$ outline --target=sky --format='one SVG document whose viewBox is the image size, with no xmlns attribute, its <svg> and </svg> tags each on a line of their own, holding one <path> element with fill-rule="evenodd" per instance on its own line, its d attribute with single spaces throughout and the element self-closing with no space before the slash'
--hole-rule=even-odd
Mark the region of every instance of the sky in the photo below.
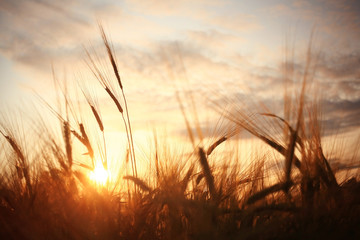
<svg viewBox="0 0 360 240">
<path fill-rule="evenodd" d="M 35 101 L 33 90 L 45 99 L 54 97 L 52 65 L 58 80 L 71 82 L 88 81 L 95 86 L 84 61 L 86 57 L 84 49 L 94 49 L 101 57 L 104 52 L 97 22 L 101 22 L 114 47 L 135 132 L 151 131 L 155 127 L 166 129 L 173 135 L 186 135 L 186 129 L 175 94 L 176 91 L 190 91 L 194 96 L 201 126 L 211 132 L 212 124 L 217 119 L 211 101 L 225 99 L 249 99 L 268 104 L 277 114 L 282 115 L 284 58 L 287 54 L 295 52 L 291 60 L 297 73 L 301 74 L 306 62 L 306 52 L 311 38 L 316 67 L 314 90 L 316 96 L 322 96 L 320 101 L 323 108 L 323 127 L 331 133 L 350 133 L 354 136 L 359 136 L 360 116 L 360 5 L 359 0 L 245 0 L 241 1 L 231 0 L 149 0 L 145 1 L 135 0 L 64 0 L 60 1 L 44 0 L 1 0 L 0 5 L 0 99 L 3 110 L 10 105 L 17 105 L 21 108 L 29 101 Z M 110 131 L 124 131 L 116 122 L 120 119 L 111 115 L 112 109 L 104 91 L 99 88 L 97 94 L 104 119 Z"/>
</svg>

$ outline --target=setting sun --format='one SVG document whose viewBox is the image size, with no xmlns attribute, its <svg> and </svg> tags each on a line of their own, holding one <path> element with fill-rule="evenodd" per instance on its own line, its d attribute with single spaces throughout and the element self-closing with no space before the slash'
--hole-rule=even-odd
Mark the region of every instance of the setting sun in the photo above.
<svg viewBox="0 0 360 240">
<path fill-rule="evenodd" d="M 99 165 L 96 165 L 95 169 L 89 173 L 89 178 L 95 183 L 99 185 L 103 186 L 106 184 L 110 177 L 109 171 L 103 168 L 102 164 L 97 164 Z"/>
</svg>

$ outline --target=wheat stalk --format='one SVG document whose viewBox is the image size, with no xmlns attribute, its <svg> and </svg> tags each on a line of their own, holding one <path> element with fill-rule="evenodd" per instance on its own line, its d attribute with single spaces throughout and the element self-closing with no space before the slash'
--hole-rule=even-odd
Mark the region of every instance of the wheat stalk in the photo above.
<svg viewBox="0 0 360 240">
<path fill-rule="evenodd" d="M 289 182 L 284 182 L 286 183 L 278 183 L 273 185 L 258 192 L 254 194 L 247 199 L 246 204 L 250 204 L 254 203 L 259 200 L 264 198 L 268 195 L 275 192 L 282 190 L 286 190 L 290 188 L 293 183 Z"/>
<path fill-rule="evenodd" d="M 209 147 L 206 153 L 208 157 L 212 152 L 213 152 L 215 148 L 228 139 L 226 138 L 228 137 L 224 136 L 220 138 Z"/>
<path fill-rule="evenodd" d="M 79 126 L 81 134 L 81 135 L 76 132 L 75 130 L 71 130 L 71 131 L 76 138 L 87 148 L 88 152 L 87 154 L 90 156 L 92 163 L 92 168 L 93 170 L 95 166 L 94 161 L 94 152 L 89 140 L 89 139 L 85 131 L 84 127 L 82 123 L 80 123 Z"/>
<path fill-rule="evenodd" d="M 104 78 L 102 74 L 96 74 L 101 78 L 99 78 L 102 82 L 105 89 L 108 94 L 114 102 L 121 114 L 123 119 L 126 130 L 128 140 L 129 144 L 129 148 L 131 149 L 132 163 L 133 173 L 136 177 L 137 175 L 137 169 L 133 139 L 132 131 L 127 102 L 124 91 L 120 76 L 118 69 L 113 52 L 113 50 L 109 42 L 102 26 L 100 22 L 98 22 L 98 24 L 103 41 L 104 44 L 106 48 L 111 65 L 112 65 L 113 71 L 120 87 L 124 102 L 125 106 L 126 114 L 126 121 L 123 113 L 123 109 L 121 106 L 119 101 L 109 87 L 109 82 L 105 79 Z"/>
<path fill-rule="evenodd" d="M 127 180 L 131 180 L 132 182 L 138 186 L 143 190 L 149 192 L 153 191 L 152 190 L 144 181 L 134 176 L 124 176 L 123 179 Z"/>
<path fill-rule="evenodd" d="M 107 37 L 101 24 L 99 22 L 98 24 L 101 34 L 102 38 L 108 54 L 109 58 L 115 74 L 117 80 L 121 90 L 123 90 L 123 86 L 122 85 L 121 80 L 115 59 L 112 53 L 113 51 L 107 39 Z"/>
<path fill-rule="evenodd" d="M 72 152 L 71 138 L 70 131 L 70 126 L 68 121 L 63 121 L 63 134 L 65 145 L 66 153 L 68 161 L 68 167 L 71 169 L 73 161 Z"/>
<path fill-rule="evenodd" d="M 29 169 L 24 155 L 21 150 L 21 149 L 14 139 L 10 134 L 6 134 L 2 131 L 0 129 L 0 132 L 10 145 L 14 151 L 20 163 L 16 163 L 16 169 L 21 180 L 22 176 L 25 178 L 26 186 L 27 192 L 28 190 L 29 197 L 33 197 L 33 193 L 32 182 L 31 184 Z M 22 174 L 20 173 L 22 170 Z"/>
<path fill-rule="evenodd" d="M 211 172 L 206 155 L 204 151 L 200 146 L 198 150 L 199 156 L 200 164 L 202 168 L 204 176 L 208 185 L 209 190 L 211 198 L 214 200 L 217 198 L 217 193 L 215 187 L 214 178 Z"/>
</svg>

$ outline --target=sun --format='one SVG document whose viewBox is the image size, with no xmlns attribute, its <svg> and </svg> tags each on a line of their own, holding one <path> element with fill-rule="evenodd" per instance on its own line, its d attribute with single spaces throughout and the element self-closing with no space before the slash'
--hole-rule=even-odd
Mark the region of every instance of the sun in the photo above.
<svg viewBox="0 0 360 240">
<path fill-rule="evenodd" d="M 108 181 L 110 177 L 109 171 L 105 169 L 104 168 L 102 164 L 99 164 L 95 166 L 94 170 L 89 173 L 89 176 L 90 180 L 91 180 L 98 185 L 103 186 L 105 186 Z"/>
</svg>

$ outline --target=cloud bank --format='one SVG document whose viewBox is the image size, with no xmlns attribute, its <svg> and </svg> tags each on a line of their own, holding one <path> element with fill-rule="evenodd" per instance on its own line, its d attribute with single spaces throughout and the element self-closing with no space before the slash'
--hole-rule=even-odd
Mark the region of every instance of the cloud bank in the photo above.
<svg viewBox="0 0 360 240">
<path fill-rule="evenodd" d="M 180 126 L 182 121 L 178 113 L 178 105 L 174 96 L 175 87 L 191 91 L 199 99 L 197 104 L 209 106 L 207 99 L 220 99 L 222 94 L 230 98 L 240 95 L 271 104 L 276 112 L 281 115 L 283 85 L 282 66 L 287 29 L 292 29 L 296 54 L 294 61 L 295 70 L 300 76 L 306 60 L 304 55 L 312 28 L 316 25 L 314 42 L 319 48 L 321 53 L 316 58 L 316 78 L 318 91 L 325 98 L 322 102 L 325 128 L 349 131 L 360 126 L 359 116 L 360 102 L 360 51 L 360 4 L 354 0 L 334 1 L 315 1 L 297 0 L 284 2 L 280 1 L 243 1 L 159 1 L 91 1 L 79 0 L 73 1 L 21 0 L 17 1 L 5 0 L 0 2 L 0 54 L 16 66 L 15 71 L 25 74 L 29 84 L 40 84 L 51 80 L 51 64 L 58 66 L 58 71 L 76 66 L 82 68 L 80 63 L 84 57 L 83 46 L 92 46 L 99 51 L 101 42 L 97 28 L 97 20 L 101 20 L 114 45 L 130 102 L 134 107 L 135 121 L 145 124 L 149 122 Z M 24 70 L 24 66 L 42 74 L 33 76 Z M 198 112 L 205 118 L 206 112 Z M 172 117 L 164 118 L 164 113 Z"/>
</svg>

